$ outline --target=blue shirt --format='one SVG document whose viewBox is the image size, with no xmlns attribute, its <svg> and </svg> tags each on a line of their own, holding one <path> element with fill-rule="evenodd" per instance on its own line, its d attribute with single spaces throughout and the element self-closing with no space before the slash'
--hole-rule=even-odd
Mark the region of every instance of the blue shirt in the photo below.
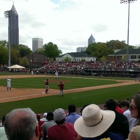
<svg viewBox="0 0 140 140">
<path fill-rule="evenodd" d="M 71 113 L 70 114 L 70 115 L 66 117 L 66 123 L 71 122 L 73 125 L 75 121 L 80 117 L 82 116 L 80 115 L 75 112 Z"/>
</svg>

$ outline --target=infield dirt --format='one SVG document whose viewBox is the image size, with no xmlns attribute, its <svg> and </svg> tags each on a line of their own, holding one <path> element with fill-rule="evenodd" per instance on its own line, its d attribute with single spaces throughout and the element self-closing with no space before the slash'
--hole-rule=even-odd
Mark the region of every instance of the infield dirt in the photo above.
<svg viewBox="0 0 140 140">
<path fill-rule="evenodd" d="M 47 94 L 43 94 L 43 93 L 45 89 L 46 88 L 42 89 L 31 89 L 33 88 L 29 89 L 30 88 L 26 89 L 20 89 L 12 88 L 12 90 L 7 91 L 6 85 L 5 87 L 0 86 L 0 103 L 8 102 L 13 101 L 21 100 L 25 99 L 36 98 L 46 96 L 50 96 L 59 94 L 59 90 L 53 89 L 49 89 L 49 93 Z M 64 90 L 64 94 L 72 93 L 82 91 L 92 90 L 96 89 L 107 88 L 120 86 L 136 84 L 140 83 L 140 82 L 136 82 L 133 80 L 118 80 L 119 83 L 115 84 L 107 85 L 97 86 L 81 88 L 66 90 Z M 44 77 L 44 75 L 32 75 L 34 76 L 30 75 L 14 75 L 10 76 L 12 78 L 10 79 L 16 78 L 39 77 Z M 5 76 L 0 76 L 0 79 L 5 78 L 7 79 L 9 77 Z M 64 81 L 67 82 L 71 82 L 69 81 Z M 55 82 L 54 80 L 53 82 Z"/>
</svg>

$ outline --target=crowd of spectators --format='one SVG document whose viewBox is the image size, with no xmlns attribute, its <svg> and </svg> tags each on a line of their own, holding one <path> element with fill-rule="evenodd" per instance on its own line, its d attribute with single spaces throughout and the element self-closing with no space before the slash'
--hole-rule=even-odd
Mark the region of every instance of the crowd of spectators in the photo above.
<svg viewBox="0 0 140 140">
<path fill-rule="evenodd" d="M 64 109 L 60 108 L 55 109 L 53 112 L 44 113 L 42 118 L 40 114 L 36 114 L 29 108 L 23 108 L 11 110 L 10 112 L 3 117 L 2 125 L 0 128 L 4 127 L 4 129 L 0 129 L 0 133 L 3 140 L 43 140 L 83 140 L 98 140 L 102 139 L 115 140 L 139 140 L 140 138 L 140 94 L 139 92 L 133 96 L 130 101 L 127 97 L 124 101 L 118 101 L 114 99 L 108 99 L 105 103 L 103 108 L 101 108 L 95 104 L 87 104 L 82 107 L 79 113 L 77 112 L 75 104 L 68 105 L 68 114 Z M 5 130 L 5 135 L 3 132 Z"/>
<path fill-rule="evenodd" d="M 55 61 L 51 62 L 47 61 L 41 68 L 36 68 L 34 67 L 30 68 L 30 67 L 23 69 L 12 69 L 9 71 L 13 72 L 31 73 L 31 71 L 33 71 L 37 73 L 37 74 L 40 73 L 55 74 L 56 70 L 59 74 L 76 74 L 78 75 L 83 73 L 84 71 L 84 69 L 100 70 L 106 71 L 110 70 L 111 71 L 136 71 L 140 70 L 140 62 L 134 62 L 136 61 L 131 62 L 119 61 L 109 61 L 101 62 L 103 61 L 89 62 L 82 61 L 78 62 L 57 62 Z M 0 69 L 0 71 L 6 71 L 10 69 L 8 69 Z"/>
<path fill-rule="evenodd" d="M 140 62 L 126 62 L 116 61 L 100 62 L 99 61 L 95 62 L 86 62 L 82 61 L 80 62 L 48 62 L 41 68 L 38 70 L 42 73 L 46 73 L 53 74 L 57 71 L 56 70 L 60 73 L 58 74 L 79 74 L 83 72 L 83 70 L 89 68 L 87 69 L 98 70 L 102 70 L 106 71 L 104 70 L 117 71 L 127 71 L 136 70 L 140 70 Z"/>
</svg>

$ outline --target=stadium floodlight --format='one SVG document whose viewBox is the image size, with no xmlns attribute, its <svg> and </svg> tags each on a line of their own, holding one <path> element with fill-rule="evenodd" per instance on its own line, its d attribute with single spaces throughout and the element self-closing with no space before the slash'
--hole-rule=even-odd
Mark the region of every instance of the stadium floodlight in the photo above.
<svg viewBox="0 0 140 140">
<path fill-rule="evenodd" d="M 12 15 L 12 10 L 8 10 L 4 12 L 5 17 L 8 18 L 8 45 L 9 43 L 8 48 L 8 58 L 9 56 L 8 61 L 8 66 L 11 66 L 11 52 L 10 39 L 10 18 Z"/>
<path fill-rule="evenodd" d="M 127 62 L 129 62 L 129 31 L 130 17 L 130 3 L 135 1 L 137 0 L 120 0 L 121 5 L 123 3 L 129 4 L 128 5 L 128 22 L 127 35 Z"/>
</svg>

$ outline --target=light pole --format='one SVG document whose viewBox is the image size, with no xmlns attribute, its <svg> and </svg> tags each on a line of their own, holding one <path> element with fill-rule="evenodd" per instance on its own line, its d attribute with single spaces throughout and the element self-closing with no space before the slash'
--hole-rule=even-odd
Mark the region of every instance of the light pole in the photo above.
<svg viewBox="0 0 140 140">
<path fill-rule="evenodd" d="M 32 58 L 30 61 L 30 66 L 31 68 L 29 69 L 32 69 Z"/>
<path fill-rule="evenodd" d="M 127 62 L 129 62 L 129 30 L 130 16 L 130 2 L 133 2 L 137 0 L 120 0 L 121 4 L 123 3 L 127 3 L 128 5 L 128 22 L 127 35 Z"/>
<path fill-rule="evenodd" d="M 8 10 L 4 12 L 5 17 L 8 18 L 8 43 L 9 41 L 8 50 L 8 57 L 9 55 L 8 62 L 8 66 L 11 66 L 11 52 L 10 39 L 10 18 L 12 15 L 12 10 Z"/>
</svg>

